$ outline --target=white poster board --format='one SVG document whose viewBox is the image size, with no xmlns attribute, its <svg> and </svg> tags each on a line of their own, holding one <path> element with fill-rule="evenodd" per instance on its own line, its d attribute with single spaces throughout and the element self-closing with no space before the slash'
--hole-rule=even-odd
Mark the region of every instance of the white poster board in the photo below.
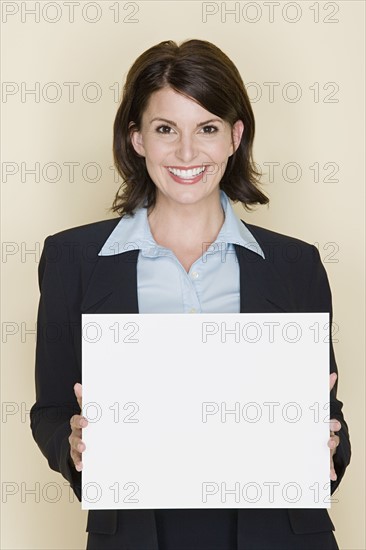
<svg viewBox="0 0 366 550">
<path fill-rule="evenodd" d="M 329 456 L 329 315 L 325 313 L 275 313 L 247 314 L 82 314 L 82 359 L 83 413 L 90 422 L 81 435 L 87 447 L 83 454 L 82 491 L 82 509 L 236 508 L 330 508 Z"/>
</svg>

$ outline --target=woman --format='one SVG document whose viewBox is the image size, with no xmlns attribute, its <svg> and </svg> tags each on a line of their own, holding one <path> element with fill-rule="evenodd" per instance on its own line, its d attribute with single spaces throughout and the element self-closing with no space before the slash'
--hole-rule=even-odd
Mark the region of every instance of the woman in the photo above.
<svg viewBox="0 0 366 550">
<path fill-rule="evenodd" d="M 327 277 L 315 247 L 301 241 L 248 224 L 236 218 L 229 201 L 240 201 L 248 210 L 252 204 L 266 204 L 269 200 L 260 190 L 252 156 L 254 117 L 241 76 L 231 60 L 219 49 L 208 41 L 188 40 L 178 46 L 172 41 L 162 42 L 141 54 L 128 72 L 122 100 L 115 119 L 113 148 L 116 167 L 124 181 L 112 207 L 121 217 L 66 230 L 46 238 L 39 269 L 40 296 L 36 359 L 36 401 L 31 410 L 31 425 L 34 438 L 53 469 L 60 472 L 70 483 L 80 501 L 83 442 L 81 430 L 87 427 L 87 420 L 80 415 L 82 392 L 81 382 L 80 322 L 82 313 L 95 313 L 296 312 L 331 312 L 331 296 Z M 280 550 L 337 549 L 333 527 L 326 509 L 293 510 L 273 509 L 177 510 L 98 510 L 88 512 L 88 549 L 183 550 Z M 350 460 L 348 429 L 341 410 L 343 405 L 336 397 L 337 368 L 330 343 L 331 430 L 329 444 L 332 493 L 336 489 Z M 298 252 L 294 260 L 283 253 L 290 247 Z"/>
</svg>

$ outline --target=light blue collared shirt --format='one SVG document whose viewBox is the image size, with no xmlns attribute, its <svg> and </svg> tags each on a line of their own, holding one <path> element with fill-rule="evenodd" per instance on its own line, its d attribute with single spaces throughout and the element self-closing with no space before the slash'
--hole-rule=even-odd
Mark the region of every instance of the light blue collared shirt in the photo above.
<svg viewBox="0 0 366 550">
<path fill-rule="evenodd" d="M 157 244 L 151 232 L 147 216 L 147 209 L 143 207 L 137 209 L 134 216 L 126 215 L 122 217 L 104 244 L 98 255 L 102 256 L 118 254 L 135 249 L 140 249 L 137 262 L 137 277 L 138 307 L 140 313 L 240 313 L 240 271 L 234 243 L 247 248 L 264 257 L 261 247 L 247 228 L 236 216 L 225 192 L 220 189 L 220 200 L 226 217 L 215 242 L 208 247 L 203 245 L 203 255 L 193 263 L 188 273 L 171 250 Z"/>
</svg>

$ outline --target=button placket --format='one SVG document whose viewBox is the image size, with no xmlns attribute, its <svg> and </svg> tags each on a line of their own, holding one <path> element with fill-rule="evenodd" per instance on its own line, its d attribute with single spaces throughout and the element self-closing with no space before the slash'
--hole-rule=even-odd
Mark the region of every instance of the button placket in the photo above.
<svg viewBox="0 0 366 550">
<path fill-rule="evenodd" d="M 196 313 L 200 311 L 200 304 L 198 299 L 197 292 L 194 282 L 198 277 L 199 275 L 197 271 L 194 271 L 189 273 L 185 272 L 186 294 L 186 308 L 187 306 L 186 313 Z"/>
</svg>

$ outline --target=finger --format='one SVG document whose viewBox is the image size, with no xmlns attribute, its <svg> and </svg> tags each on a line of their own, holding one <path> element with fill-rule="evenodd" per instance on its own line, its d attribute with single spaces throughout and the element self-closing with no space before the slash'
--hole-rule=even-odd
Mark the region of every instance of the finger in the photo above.
<svg viewBox="0 0 366 550">
<path fill-rule="evenodd" d="M 330 478 L 332 481 L 336 481 L 337 479 L 337 475 L 335 471 L 334 465 L 332 457 L 330 459 Z"/>
<path fill-rule="evenodd" d="M 80 453 L 84 452 L 86 448 L 86 446 L 84 442 L 79 438 L 76 438 L 75 445 L 76 451 Z"/>
<path fill-rule="evenodd" d="M 88 426 L 88 421 L 84 416 L 78 415 L 73 415 L 70 420 L 70 425 L 72 430 L 82 428 L 84 428 Z"/>
<path fill-rule="evenodd" d="M 73 436 L 72 433 L 69 437 L 70 448 L 72 452 L 77 453 L 82 453 L 85 449 L 86 448 L 85 444 L 81 439 L 81 438 L 77 436 Z"/>
<path fill-rule="evenodd" d="M 337 379 L 337 375 L 336 373 L 332 373 L 331 372 L 329 381 L 330 387 L 330 391 L 332 390 L 334 386 Z"/>
<path fill-rule="evenodd" d="M 72 448 L 81 452 L 84 450 L 85 445 L 82 441 L 82 430 L 80 429 L 75 429 L 73 430 L 72 430 L 68 438 L 70 445 Z M 78 445 L 82 442 L 83 444 L 83 448 L 79 448 Z"/>
<path fill-rule="evenodd" d="M 340 430 L 341 428 L 341 424 L 338 420 L 334 419 L 330 419 L 329 426 L 330 431 L 335 432 Z"/>
<path fill-rule="evenodd" d="M 86 447 L 85 443 L 81 439 L 79 436 L 75 436 L 72 431 L 72 433 L 69 437 L 70 449 L 70 455 L 74 463 L 75 467 L 80 472 L 82 468 L 82 452 L 85 451 Z"/>
<path fill-rule="evenodd" d="M 69 438 L 70 446 L 70 455 L 74 463 L 75 467 L 76 467 L 80 464 L 81 460 L 81 452 L 80 452 L 74 447 L 78 444 L 74 441 L 78 438 Z M 79 443 L 81 441 L 79 437 L 78 439 Z"/>
<path fill-rule="evenodd" d="M 82 407 L 82 386 L 80 383 L 76 383 L 74 386 L 74 392 L 78 403 L 81 410 Z"/>
<path fill-rule="evenodd" d="M 80 472 L 82 470 L 83 466 L 83 464 L 81 458 L 81 454 L 74 451 L 71 451 L 70 454 L 72 459 L 74 463 L 75 469 Z"/>
<path fill-rule="evenodd" d="M 334 435 L 328 440 L 328 447 L 335 452 L 337 447 L 338 447 L 339 443 L 340 440 L 338 436 Z"/>
<path fill-rule="evenodd" d="M 72 438 L 76 438 L 74 437 L 81 439 L 82 437 L 82 433 L 81 429 L 78 429 L 76 428 L 72 430 L 69 436 L 69 442 Z"/>
</svg>

